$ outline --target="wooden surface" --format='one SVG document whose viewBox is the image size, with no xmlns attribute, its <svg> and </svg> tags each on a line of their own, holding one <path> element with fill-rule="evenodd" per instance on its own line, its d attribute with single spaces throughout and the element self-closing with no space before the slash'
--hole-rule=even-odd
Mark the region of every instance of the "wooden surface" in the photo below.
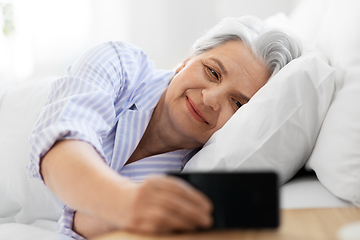
<svg viewBox="0 0 360 240">
<path fill-rule="evenodd" d="M 325 239 L 323 240 L 337 239 L 337 234 L 339 229 L 346 224 L 351 222 L 360 221 L 360 208 L 352 207 L 345 208 L 335 208 L 313 209 L 301 209 L 281 210 L 281 223 L 279 228 L 275 230 L 242 230 L 220 231 L 210 231 L 194 233 L 189 233 L 166 235 L 142 235 L 121 231 L 114 232 L 97 238 L 92 240 L 163 240 L 167 239 L 172 240 L 188 240 L 192 239 L 207 240 L 229 240 L 236 239 L 247 240 L 254 239 L 259 240 L 263 239 L 270 240 L 274 239 L 278 240 L 287 239 L 293 240 L 302 239 Z"/>
</svg>

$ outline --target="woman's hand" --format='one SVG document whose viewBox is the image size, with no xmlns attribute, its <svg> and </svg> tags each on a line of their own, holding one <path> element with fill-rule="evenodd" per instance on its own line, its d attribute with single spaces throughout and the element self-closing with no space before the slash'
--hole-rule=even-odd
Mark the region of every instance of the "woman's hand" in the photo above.
<svg viewBox="0 0 360 240">
<path fill-rule="evenodd" d="M 74 225 L 74 231 L 85 237 L 94 237 L 118 229 L 122 229 L 142 233 L 165 233 L 175 231 L 190 231 L 199 228 L 206 228 L 211 226 L 212 222 L 211 212 L 213 207 L 208 198 L 182 180 L 174 177 L 166 176 L 154 176 L 147 179 L 144 183 L 133 185 L 133 187 L 128 189 L 128 194 L 124 197 L 128 203 L 122 217 L 123 227 L 117 227 L 113 224 L 107 223 L 99 219 L 80 212 L 75 212 Z"/>
<path fill-rule="evenodd" d="M 127 212 L 124 216 L 124 229 L 135 232 L 152 233 L 165 233 L 175 231 L 189 231 L 201 228 L 209 228 L 212 224 L 212 219 L 211 214 L 213 206 L 207 197 L 184 181 L 175 177 L 167 176 L 154 176 L 149 178 L 144 182 L 135 186 L 129 193 L 128 197 L 129 203 Z"/>
<path fill-rule="evenodd" d="M 141 184 L 136 184 L 109 168 L 91 145 L 83 141 L 65 140 L 55 144 L 51 150 L 43 157 L 41 165 L 41 173 L 47 186 L 67 205 L 80 213 L 75 219 L 75 228 L 85 236 L 89 237 L 93 234 L 101 234 L 110 229 L 124 229 L 138 232 L 155 233 L 175 231 L 190 230 L 202 227 L 208 227 L 212 224 L 211 215 L 212 207 L 210 201 L 201 193 L 182 180 L 174 177 L 166 176 L 151 177 Z M 100 226 L 96 224 L 91 224 L 91 218 L 103 222 L 106 226 Z M 82 221 L 89 221 L 89 224 L 81 224 Z"/>
</svg>

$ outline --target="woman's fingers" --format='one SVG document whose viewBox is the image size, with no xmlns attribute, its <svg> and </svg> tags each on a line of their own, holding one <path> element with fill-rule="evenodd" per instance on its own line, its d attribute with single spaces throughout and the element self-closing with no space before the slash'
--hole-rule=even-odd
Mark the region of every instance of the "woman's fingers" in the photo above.
<svg viewBox="0 0 360 240">
<path fill-rule="evenodd" d="M 131 219 L 127 228 L 130 230 L 150 232 L 152 233 L 159 232 L 168 232 L 177 230 L 184 231 L 210 227 L 212 223 L 211 210 L 212 212 L 212 205 L 209 199 L 203 194 L 182 180 L 174 177 L 163 176 L 153 177 L 146 180 L 137 190 L 138 191 L 134 200 L 133 210 Z"/>
<path fill-rule="evenodd" d="M 182 197 L 183 199 L 188 201 L 191 204 L 193 204 L 200 208 L 205 210 L 206 211 L 212 211 L 213 207 L 212 203 L 211 202 L 205 194 L 193 187 L 183 180 L 175 177 L 169 176 L 165 176 L 167 177 L 161 176 L 163 177 L 157 177 L 156 180 L 159 183 L 163 181 L 163 182 L 162 186 L 167 188 L 164 190 L 167 190 L 177 195 Z"/>
<path fill-rule="evenodd" d="M 129 228 L 129 230 L 133 230 L 138 232 L 151 233 L 167 233 L 175 231 L 191 231 L 196 229 L 195 225 L 181 219 L 167 211 L 163 209 L 159 208 L 150 208 L 143 212 L 143 217 L 139 220 L 134 228 Z"/>
<path fill-rule="evenodd" d="M 162 192 L 165 194 L 160 194 L 153 199 L 161 199 L 163 206 L 184 220 L 194 224 L 200 227 L 204 227 L 205 228 L 210 226 L 212 222 L 211 214 L 212 210 L 212 204 L 208 198 L 204 194 L 197 190 L 181 179 L 173 177 L 161 177 L 153 179 L 157 182 L 159 188 L 162 188 Z"/>
<path fill-rule="evenodd" d="M 160 195 L 149 200 L 152 206 L 157 206 L 164 211 L 165 211 L 169 214 L 164 217 L 179 219 L 187 225 L 195 226 L 193 228 L 206 228 L 210 226 L 212 222 L 211 215 L 211 211 L 207 210 L 204 208 L 190 202 L 187 199 L 180 195 L 168 194 L 158 194 Z"/>
</svg>

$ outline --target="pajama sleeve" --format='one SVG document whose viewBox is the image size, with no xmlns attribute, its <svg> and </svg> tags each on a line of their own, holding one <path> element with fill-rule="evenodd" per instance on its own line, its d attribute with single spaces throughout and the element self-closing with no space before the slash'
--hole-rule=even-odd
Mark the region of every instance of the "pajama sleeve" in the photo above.
<svg viewBox="0 0 360 240">
<path fill-rule="evenodd" d="M 57 141 L 68 139 L 85 141 L 91 144 L 97 151 L 102 158 L 109 164 L 103 151 L 102 146 L 102 142 L 116 123 L 116 118 L 117 114 L 128 99 L 126 92 L 141 68 L 141 64 L 145 62 L 146 56 L 141 50 L 131 45 L 120 42 L 108 42 L 91 49 L 78 59 L 67 71 L 65 76 L 53 82 L 48 98 L 47 102 L 40 112 L 40 115 L 34 128 L 29 137 L 30 147 L 30 161 L 28 165 L 28 172 L 30 177 L 41 178 L 40 169 L 40 160 L 51 148 Z"/>
<path fill-rule="evenodd" d="M 57 141 L 67 139 L 84 141 L 90 143 L 109 166 L 111 159 L 107 159 L 103 149 L 103 142 L 117 122 L 119 114 L 131 103 L 134 91 L 138 94 L 144 84 L 140 81 L 145 81 L 143 76 L 150 76 L 156 67 L 140 49 L 133 45 L 121 42 L 107 42 L 91 49 L 81 56 L 72 66 L 68 68 L 65 76 L 56 80 L 52 84 L 48 98 L 40 113 L 38 120 L 29 137 L 30 149 L 30 160 L 27 168 L 30 177 L 42 179 L 40 171 L 40 163 L 41 159 Z M 84 239 L 72 230 L 73 224 L 74 210 L 66 206 L 58 223 L 58 231 L 75 239 Z"/>
</svg>

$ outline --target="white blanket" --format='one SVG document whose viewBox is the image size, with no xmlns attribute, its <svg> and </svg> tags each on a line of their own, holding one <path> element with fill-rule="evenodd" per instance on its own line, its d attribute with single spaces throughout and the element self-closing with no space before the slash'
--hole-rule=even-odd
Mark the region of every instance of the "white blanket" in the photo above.
<svg viewBox="0 0 360 240">
<path fill-rule="evenodd" d="M 56 233 L 53 229 L 54 225 L 56 225 L 56 222 L 48 221 L 38 222 L 38 224 L 32 225 L 23 224 L 17 223 L 12 223 L 0 224 L 0 240 L 36 240 L 34 239 L 41 240 L 70 240 L 73 238 L 60 234 Z"/>
<path fill-rule="evenodd" d="M 34 233 L 48 234 L 56 231 L 56 223 L 60 216 L 62 211 L 63 205 L 48 189 L 42 181 L 38 179 L 29 179 L 27 172 L 26 165 L 29 158 L 29 151 L 28 136 L 34 125 L 41 108 L 46 100 L 50 84 L 57 77 L 47 77 L 19 83 L 9 83 L 0 85 L 0 230 L 0 239 L 51 239 L 49 238 L 32 238 L 30 232 L 35 231 Z M 43 228 L 48 229 L 46 233 L 42 231 Z"/>
</svg>

